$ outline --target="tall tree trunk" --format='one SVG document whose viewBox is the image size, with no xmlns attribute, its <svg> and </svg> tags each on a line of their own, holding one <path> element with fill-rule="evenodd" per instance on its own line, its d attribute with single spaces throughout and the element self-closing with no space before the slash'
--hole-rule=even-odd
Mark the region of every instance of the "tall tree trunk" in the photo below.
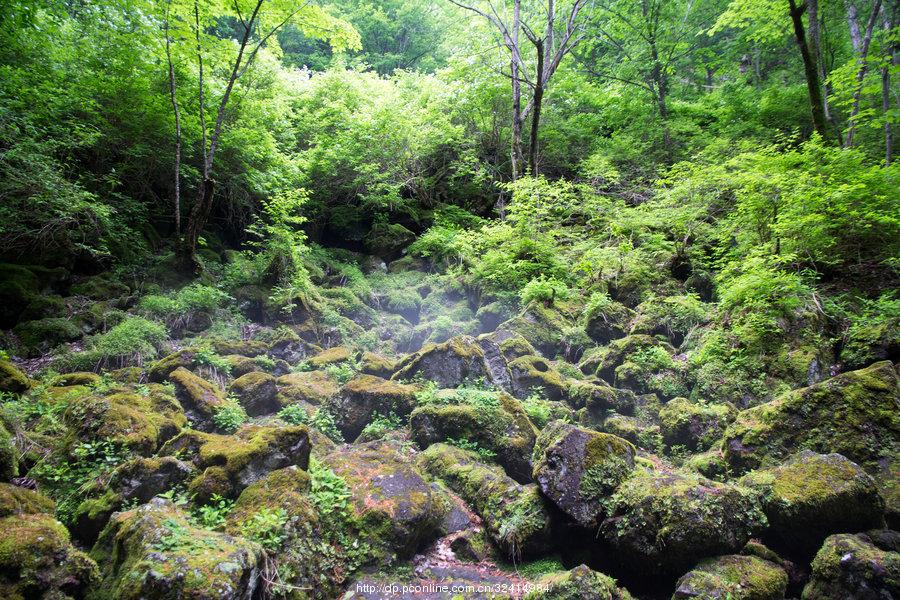
<svg viewBox="0 0 900 600">
<path fill-rule="evenodd" d="M 170 97 L 173 108 L 176 129 L 175 144 L 174 189 L 174 218 L 176 235 L 180 235 L 181 227 L 180 175 L 182 137 L 179 105 L 177 99 L 177 86 L 171 50 L 171 40 L 169 34 L 169 18 L 171 1 L 167 5 L 164 27 L 166 56 L 167 55 L 170 90 Z"/>
<path fill-rule="evenodd" d="M 521 26 L 521 0 L 515 0 L 513 22 L 510 34 L 512 42 L 510 50 L 511 56 L 512 96 L 513 104 L 511 150 L 511 173 L 513 182 L 519 177 L 522 160 L 522 123 L 521 85 L 519 74 L 519 63 L 518 48 L 519 34 Z"/>
<path fill-rule="evenodd" d="M 891 107 L 891 91 L 890 76 L 891 66 L 896 66 L 900 61 L 900 57 L 896 54 L 896 49 L 892 43 L 885 43 L 885 47 L 884 52 L 887 59 L 881 71 L 882 93 L 882 107 L 885 118 L 885 162 L 886 166 L 890 166 L 892 161 L 893 135 L 891 121 L 886 117 Z M 892 28 L 892 14 L 889 14 L 885 5 L 882 5 L 881 10 L 882 22 L 886 37 L 889 36 Z"/>
<path fill-rule="evenodd" d="M 848 129 L 844 143 L 844 147 L 852 147 L 856 125 L 855 121 L 859 113 L 862 90 L 864 80 L 868 71 L 868 52 L 874 28 L 880 7 L 881 0 L 875 0 L 870 17 L 868 21 L 864 37 L 858 51 L 859 54 L 858 59 L 859 67 L 856 78 L 856 89 L 854 92 L 852 108 L 848 121 Z"/>
<path fill-rule="evenodd" d="M 817 64 L 814 56 L 811 52 L 807 42 L 805 29 L 802 18 L 806 5 L 797 6 L 795 0 L 789 0 L 790 10 L 796 42 L 800 50 L 803 62 L 814 129 L 825 139 L 827 139 L 827 123 L 824 111 L 824 105 Z"/>
<path fill-rule="evenodd" d="M 823 105 L 823 109 L 826 121 L 834 124 L 834 119 L 829 106 L 827 84 L 827 74 L 821 40 L 821 25 L 819 17 L 818 4 L 818 0 L 807 0 L 808 14 L 809 50 L 815 60 L 817 66 L 820 85 L 823 85 L 824 92 L 822 95 Z"/>
<path fill-rule="evenodd" d="M 536 49 L 537 62 L 535 87 L 534 89 L 532 122 L 529 145 L 528 168 L 532 177 L 537 176 L 538 134 L 544 90 L 544 53 L 543 40 L 537 39 L 533 41 Z"/>
</svg>

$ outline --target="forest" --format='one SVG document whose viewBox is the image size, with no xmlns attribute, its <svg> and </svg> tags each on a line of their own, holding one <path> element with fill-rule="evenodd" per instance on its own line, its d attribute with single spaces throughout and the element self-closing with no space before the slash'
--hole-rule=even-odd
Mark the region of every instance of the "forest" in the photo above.
<svg viewBox="0 0 900 600">
<path fill-rule="evenodd" d="M 900 121 L 900 4 L 895 0 L 4 0 L 0 5 L 0 598 L 11 600 L 272 600 L 277 599 L 900 600 L 900 174 L 894 140 Z"/>
</svg>

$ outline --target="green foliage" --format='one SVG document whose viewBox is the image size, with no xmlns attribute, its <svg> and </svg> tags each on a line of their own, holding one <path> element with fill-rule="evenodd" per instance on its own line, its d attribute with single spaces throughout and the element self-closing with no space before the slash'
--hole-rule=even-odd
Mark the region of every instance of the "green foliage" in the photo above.
<svg viewBox="0 0 900 600">
<path fill-rule="evenodd" d="M 226 433 L 233 433 L 239 429 L 241 425 L 247 421 L 248 417 L 244 409 L 237 402 L 232 400 L 224 404 L 216 409 L 212 417 L 213 422 L 218 429 Z"/>
<path fill-rule="evenodd" d="M 140 366 L 147 360 L 157 356 L 158 348 L 167 337 L 166 329 L 162 324 L 139 317 L 128 317 L 105 333 L 93 336 L 87 340 L 85 351 L 61 356 L 57 361 L 58 366 L 71 370 L 109 369 L 132 365 Z"/>
<path fill-rule="evenodd" d="M 402 420 L 394 412 L 390 412 L 387 416 L 375 413 L 371 421 L 366 425 L 362 431 L 362 435 L 369 439 L 378 439 L 390 432 L 401 428 L 403 424 Z"/>
<path fill-rule="evenodd" d="M 556 299 L 565 300 L 569 294 L 565 283 L 554 278 L 546 278 L 542 273 L 539 277 L 528 282 L 520 292 L 521 304 L 526 305 L 533 301 L 540 301 L 551 305 Z"/>
<path fill-rule="evenodd" d="M 278 412 L 278 417 L 284 421 L 291 424 L 296 425 L 304 424 L 308 423 L 310 417 L 303 406 L 299 404 L 292 404 L 285 407 Z"/>
<path fill-rule="evenodd" d="M 285 527 L 289 517 L 286 510 L 280 507 L 276 509 L 263 507 L 241 525 L 241 534 L 247 538 L 257 542 L 267 551 L 271 553 L 276 552 L 287 538 Z"/>
<path fill-rule="evenodd" d="M 475 441 L 471 441 L 464 438 L 459 439 L 451 438 L 447 438 L 444 443 L 466 450 L 474 452 L 483 460 L 489 462 L 493 461 L 496 457 L 496 452 L 487 448 L 482 447 Z"/>
<path fill-rule="evenodd" d="M 551 419 L 553 412 L 552 405 L 546 400 L 541 397 L 540 393 L 534 392 L 521 401 L 523 408 L 532 422 L 538 429 L 542 429 Z"/>
<path fill-rule="evenodd" d="M 343 436 L 338 428 L 334 417 L 326 408 L 318 408 L 311 417 L 302 406 L 298 404 L 285 406 L 278 414 L 279 418 L 289 423 L 296 425 L 304 424 L 314 428 L 330 439 L 338 443 L 344 443 Z"/>
<path fill-rule="evenodd" d="M 223 497 L 218 494 L 213 494 L 209 503 L 193 508 L 191 515 L 191 521 L 195 526 L 213 530 L 220 529 L 224 526 L 227 515 L 233 509 L 234 501 Z"/>
</svg>

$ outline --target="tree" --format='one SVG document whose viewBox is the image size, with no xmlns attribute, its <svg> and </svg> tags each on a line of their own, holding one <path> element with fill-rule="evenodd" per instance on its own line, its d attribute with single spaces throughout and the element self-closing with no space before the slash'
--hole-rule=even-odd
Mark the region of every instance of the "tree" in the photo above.
<svg viewBox="0 0 900 600">
<path fill-rule="evenodd" d="M 555 0 L 547 0 L 545 7 L 538 3 L 542 10 L 537 10 L 537 6 L 529 6 L 538 17 L 529 18 L 529 14 L 523 14 L 523 0 L 512 0 L 512 16 L 501 16 L 502 11 L 490 0 L 482 7 L 450 0 L 452 4 L 473 12 L 487 20 L 500 34 L 501 44 L 510 54 L 510 72 L 505 75 L 511 79 L 512 103 L 511 168 L 513 181 L 520 175 L 522 161 L 522 127 L 529 114 L 532 113 L 532 125 L 529 140 L 528 169 L 532 175 L 537 175 L 538 134 L 543 98 L 550 80 L 563 58 L 573 50 L 584 37 L 584 20 L 580 16 L 588 0 L 575 0 L 564 10 L 561 30 L 559 25 L 557 4 Z M 533 79 L 528 73 L 530 69 L 520 42 L 520 33 L 524 33 L 527 40 L 534 46 L 536 63 Z M 532 90 L 532 97 L 523 108 L 521 89 L 523 83 Z M 541 27 L 537 27 L 538 21 L 543 21 Z M 536 31 L 544 31 L 540 36 Z"/>
<path fill-rule="evenodd" d="M 864 36 L 860 40 L 858 26 L 856 22 L 855 7 L 848 1 L 848 19 L 854 48 L 858 55 L 858 69 L 856 77 L 856 88 L 853 95 L 853 102 L 848 121 L 848 129 L 844 141 L 844 147 L 849 147 L 853 145 L 853 140 L 856 127 L 856 120 L 860 110 L 860 103 L 864 80 L 868 70 L 868 53 L 875 25 L 881 6 L 881 0 L 875 0 L 872 7 L 871 14 L 866 27 Z"/>
<path fill-rule="evenodd" d="M 307 1 L 297 5 L 287 0 L 234 0 L 220 5 L 194 0 L 191 6 L 181 5 L 181 23 L 188 23 L 196 43 L 197 81 L 200 121 L 202 134 L 201 159 L 202 177 L 177 250 L 180 267 L 187 272 L 197 271 L 199 266 L 195 258 L 197 243 L 209 217 L 214 202 L 215 184 L 213 177 L 214 159 L 226 121 L 228 104 L 236 84 L 248 71 L 261 50 L 280 29 L 290 22 L 295 23 L 307 37 L 325 39 L 336 49 L 357 49 L 360 45 L 358 33 L 346 22 L 331 16 L 323 9 Z M 227 66 L 228 76 L 215 113 L 215 120 L 208 126 L 206 114 L 206 83 L 204 77 L 204 67 L 211 47 L 219 51 L 212 59 Z M 224 18 L 236 20 L 237 40 L 219 40 L 208 33 L 213 23 Z"/>
</svg>

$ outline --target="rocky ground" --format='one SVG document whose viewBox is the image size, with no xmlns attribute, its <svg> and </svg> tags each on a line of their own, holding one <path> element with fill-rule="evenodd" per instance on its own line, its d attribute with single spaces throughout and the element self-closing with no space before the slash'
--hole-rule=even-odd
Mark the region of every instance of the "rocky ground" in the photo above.
<svg viewBox="0 0 900 600">
<path fill-rule="evenodd" d="M 0 387 L 4 399 L 0 437 L 0 597 L 14 599 L 461 598 L 873 599 L 900 598 L 900 496 L 897 489 L 900 424 L 898 369 L 888 360 L 847 372 L 810 376 L 810 385 L 744 403 L 713 402 L 664 393 L 669 371 L 641 369 L 635 354 L 659 351 L 677 363 L 684 334 L 656 330 L 641 313 L 601 314 L 581 323 L 564 304 L 533 303 L 521 310 L 476 305 L 466 293 L 407 258 L 390 266 L 359 256 L 359 270 L 324 273 L 317 311 L 299 302 L 289 311 L 271 312 L 267 290 L 245 289 L 226 299 L 201 286 L 140 287 L 103 275 L 71 282 L 47 269 L 19 272 L 18 307 L 1 315 L 17 350 L 0 362 Z M 572 327 L 585 329 L 590 344 L 572 345 Z"/>
</svg>

